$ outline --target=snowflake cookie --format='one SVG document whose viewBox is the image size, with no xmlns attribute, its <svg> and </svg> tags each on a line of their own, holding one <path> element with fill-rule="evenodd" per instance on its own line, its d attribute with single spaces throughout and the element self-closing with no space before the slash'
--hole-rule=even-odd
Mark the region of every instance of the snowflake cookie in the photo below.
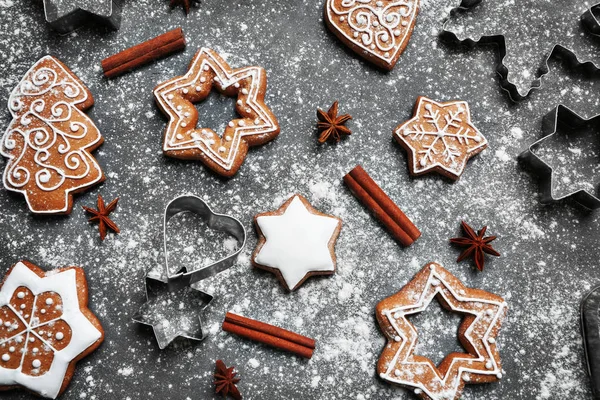
<svg viewBox="0 0 600 400">
<path fill-rule="evenodd" d="M 387 339 L 387 344 L 380 357 L 377 368 L 378 374 L 383 380 L 410 388 L 422 399 L 447 400 L 458 400 L 466 383 L 481 383 L 498 381 L 503 375 L 496 338 L 508 306 L 501 297 L 479 289 L 468 288 L 457 278 L 437 263 L 429 263 L 407 284 L 396 294 L 380 302 L 376 308 L 376 316 L 380 327 Z M 450 353 L 437 367 L 430 359 L 414 354 L 418 338 L 418 333 L 407 317 L 425 310 L 435 297 L 445 309 L 464 315 L 458 331 L 458 338 L 466 353 Z"/>
<path fill-rule="evenodd" d="M 256 267 L 276 274 L 283 286 L 290 291 L 297 289 L 308 277 L 318 275 L 330 275 L 335 273 L 336 263 L 334 247 L 342 225 L 341 219 L 318 211 L 301 195 L 296 194 L 288 200 L 276 211 L 258 214 L 254 219 L 259 238 L 257 246 L 252 256 L 252 263 Z"/>
<path fill-rule="evenodd" d="M 453 180 L 457 180 L 463 172 L 467 162 L 471 157 L 479 153 L 487 147 L 487 141 L 484 137 L 472 123 L 468 104 L 463 101 L 455 101 L 444 103 L 439 103 L 422 96 L 420 96 L 415 106 L 413 118 L 398 126 L 394 132 L 395 140 L 408 152 L 409 170 L 412 176 L 416 176 L 435 171 Z"/>
<path fill-rule="evenodd" d="M 347 46 L 359 55 L 376 65 L 387 70 L 393 69 L 400 56 L 406 47 L 414 29 L 419 8 L 419 0 L 327 0 L 325 4 L 324 19 L 329 29 Z"/>
<path fill-rule="evenodd" d="M 74 374 L 75 366 L 78 361 L 96 349 L 103 341 L 104 333 L 99 321 L 87 307 L 88 299 L 86 278 L 83 269 L 76 267 L 71 267 L 45 272 L 31 263 L 23 261 L 13 266 L 5 277 L 0 288 L 0 390 L 22 387 L 41 396 L 54 399 L 65 390 Z"/>
<path fill-rule="evenodd" d="M 159 107 L 170 119 L 164 135 L 163 150 L 165 155 L 177 158 L 199 160 L 216 173 L 226 177 L 232 177 L 241 166 L 250 146 L 263 144 L 277 137 L 279 133 L 279 126 L 276 118 L 264 102 L 267 79 L 265 70 L 260 67 L 247 67 L 233 70 L 213 49 L 201 48 L 194 57 L 186 74 L 160 84 L 154 90 L 154 96 Z M 196 127 L 199 119 L 198 111 L 193 104 L 205 100 L 213 88 L 230 97 L 237 97 L 235 109 L 240 117 L 229 122 L 221 136 L 211 129 Z"/>
<path fill-rule="evenodd" d="M 45 56 L 35 63 L 9 95 L 8 107 L 13 118 L 0 143 L 0 153 L 9 159 L 3 177 L 5 189 L 23 194 L 31 211 L 40 214 L 70 214 L 74 200 L 71 196 L 105 180 L 99 165 L 90 152 L 99 147 L 103 142 L 103 138 L 91 119 L 83 111 L 94 105 L 94 100 L 88 88 L 62 63 L 52 56 Z"/>
</svg>

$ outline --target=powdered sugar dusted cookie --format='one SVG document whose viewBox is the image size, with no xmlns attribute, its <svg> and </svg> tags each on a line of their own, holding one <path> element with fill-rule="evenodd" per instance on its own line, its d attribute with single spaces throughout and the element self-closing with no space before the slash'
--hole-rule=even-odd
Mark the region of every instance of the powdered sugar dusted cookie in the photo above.
<svg viewBox="0 0 600 400">
<path fill-rule="evenodd" d="M 339 218 L 319 212 L 301 195 L 296 194 L 288 200 L 276 211 L 258 214 L 254 219 L 259 238 L 257 246 L 252 258 L 253 266 L 275 273 L 286 289 L 292 291 L 299 287 L 308 277 L 316 275 L 330 275 L 334 273 L 336 268 L 336 259 L 334 251 L 335 243 L 341 229 L 342 222 Z"/>
<path fill-rule="evenodd" d="M 92 106 L 94 101 L 90 91 L 67 67 L 54 57 L 45 56 L 34 64 L 11 93 L 8 106 L 13 118 L 0 143 L 0 153 L 9 159 L 4 174 L 3 181 L 6 189 L 24 194 L 31 212 L 42 214 L 67 214 L 71 212 L 73 200 L 72 195 L 103 181 L 104 176 L 97 162 L 90 153 L 102 144 L 103 139 L 92 120 L 82 112 Z"/>
<path fill-rule="evenodd" d="M 459 399 L 466 383 L 480 383 L 497 381 L 503 374 L 496 339 L 502 321 L 507 311 L 507 305 L 501 297 L 482 290 L 469 288 L 463 285 L 461 281 L 438 264 L 430 263 L 425 266 L 400 292 L 380 302 L 376 308 L 376 316 L 381 329 L 387 338 L 388 342 L 380 357 L 377 368 L 378 373 L 383 380 L 410 388 L 422 399 L 448 400 Z M 423 311 L 435 297 L 444 308 L 464 315 L 458 334 L 458 338 L 467 353 L 451 353 L 437 366 L 427 358 L 414 354 L 414 350 L 418 339 L 418 332 L 406 317 Z"/>
<path fill-rule="evenodd" d="M 278 121 L 264 102 L 267 79 L 265 70 L 260 67 L 247 67 L 233 70 L 214 50 L 202 48 L 195 56 L 190 65 L 188 72 L 183 76 L 172 79 L 157 86 L 154 91 L 155 98 L 159 107 L 170 119 L 164 136 L 163 151 L 165 155 L 177 158 L 200 160 L 211 169 L 222 176 L 231 177 L 236 173 L 242 164 L 248 151 L 248 147 L 263 144 L 275 138 L 279 133 Z M 221 136 L 211 129 L 198 127 L 199 114 L 194 104 L 203 101 L 210 93 L 213 87 L 226 96 L 237 97 L 236 112 L 240 117 L 229 122 Z"/>
<path fill-rule="evenodd" d="M 0 291 L 0 391 L 21 387 L 47 398 L 56 398 L 66 389 L 73 375 L 76 362 L 95 350 L 103 341 L 104 333 L 99 321 L 87 307 L 88 298 L 86 278 L 82 268 L 70 267 L 46 272 L 30 263 L 23 261 L 12 267 L 4 279 Z"/>
<path fill-rule="evenodd" d="M 409 170 L 412 176 L 417 176 L 434 171 L 454 180 L 459 179 L 469 159 L 479 153 L 487 147 L 487 141 L 471 121 L 470 109 L 467 103 L 463 101 L 455 101 L 444 103 L 439 103 L 422 96 L 417 99 L 413 118 L 399 125 L 394 132 L 395 140 L 408 152 Z"/>
<path fill-rule="evenodd" d="M 384 69 L 392 70 L 408 43 L 415 25 L 419 7 L 419 0 L 327 0 L 325 4 L 325 14 L 324 18 L 327 26 L 341 41 L 355 52 L 369 61 Z"/>
</svg>

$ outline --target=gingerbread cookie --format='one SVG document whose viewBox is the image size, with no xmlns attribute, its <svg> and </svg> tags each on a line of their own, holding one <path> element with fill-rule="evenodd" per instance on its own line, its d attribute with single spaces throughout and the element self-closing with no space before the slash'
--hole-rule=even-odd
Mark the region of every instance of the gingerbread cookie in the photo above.
<svg viewBox="0 0 600 400">
<path fill-rule="evenodd" d="M 415 25 L 419 7 L 419 0 L 327 0 L 325 4 L 324 17 L 327 26 L 342 42 L 356 53 L 374 64 L 387 70 L 392 70 L 408 43 Z"/>
<path fill-rule="evenodd" d="M 216 173 L 226 177 L 234 176 L 243 162 L 249 147 L 262 144 L 274 139 L 279 133 L 278 121 L 264 102 L 267 78 L 265 70 L 260 67 L 247 67 L 233 70 L 214 50 L 202 48 L 194 57 L 186 74 L 158 85 L 153 92 L 159 108 L 169 117 L 169 123 L 164 135 L 163 151 L 165 155 L 177 158 L 199 160 Z M 221 136 L 209 128 L 196 128 L 199 118 L 198 112 L 194 104 L 203 101 L 210 93 L 213 87 L 226 96 L 237 97 L 236 111 L 241 118 L 230 121 Z"/>
<path fill-rule="evenodd" d="M 54 399 L 65 390 L 73 376 L 76 363 L 96 349 L 103 341 L 104 333 L 99 321 L 87 307 L 88 300 L 87 283 L 83 269 L 76 267 L 69 267 L 46 272 L 25 260 L 13 266 L 5 277 L 0 288 L 0 391 L 21 387 L 41 396 Z"/>
<path fill-rule="evenodd" d="M 410 388 L 422 399 L 433 399 L 458 400 L 466 383 L 480 383 L 498 381 L 503 375 L 496 338 L 508 306 L 501 297 L 482 290 L 468 288 L 458 279 L 437 263 L 429 263 L 407 284 L 396 294 L 380 302 L 376 308 L 376 318 L 388 342 L 380 357 L 377 368 L 378 373 L 383 380 Z M 428 358 L 413 354 L 418 338 L 418 332 L 406 317 L 423 311 L 435 297 L 444 308 L 465 315 L 458 331 L 458 338 L 467 353 L 451 353 L 437 366 Z"/>
<path fill-rule="evenodd" d="M 487 147 L 487 141 L 472 123 L 468 104 L 463 101 L 455 101 L 444 103 L 439 103 L 422 96 L 417 99 L 413 118 L 397 127 L 394 132 L 395 140 L 408 152 L 409 170 L 412 176 L 418 176 L 434 171 L 439 173 L 453 180 L 457 180 L 462 174 L 468 159 L 479 153 Z"/>
<path fill-rule="evenodd" d="M 70 214 L 73 203 L 73 194 L 83 191 L 105 179 L 98 163 L 90 153 L 102 144 L 103 139 L 93 121 L 82 112 L 91 107 L 94 101 L 89 89 L 62 63 L 52 56 L 45 56 L 35 63 L 11 93 L 8 104 L 12 116 L 12 120 L 0 143 L 0 153 L 9 159 L 2 179 L 6 189 L 24 194 L 30 211 L 41 214 Z"/>
<path fill-rule="evenodd" d="M 339 218 L 319 212 L 303 197 L 297 194 L 288 200 L 276 211 L 259 214 L 254 218 L 255 224 L 259 238 L 257 246 L 252 256 L 252 263 L 256 267 L 276 274 L 283 286 L 290 291 L 297 289 L 310 276 L 334 274 L 336 268 L 335 243 L 341 229 L 342 222 Z"/>
</svg>

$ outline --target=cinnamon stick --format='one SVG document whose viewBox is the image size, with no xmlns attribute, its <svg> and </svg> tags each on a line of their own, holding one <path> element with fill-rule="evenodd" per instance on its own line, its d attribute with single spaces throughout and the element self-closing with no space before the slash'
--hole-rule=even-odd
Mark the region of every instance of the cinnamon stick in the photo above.
<svg viewBox="0 0 600 400">
<path fill-rule="evenodd" d="M 288 351 L 305 358 L 311 358 L 313 354 L 316 344 L 315 340 L 281 328 L 235 314 L 228 312 L 222 325 L 222 330 L 253 340 L 269 345 L 278 349 Z"/>
<path fill-rule="evenodd" d="M 404 246 L 409 246 L 421 236 L 421 232 L 413 223 L 377 184 L 359 164 L 343 178 L 345 183 L 351 191 L 371 212 L 387 229 L 392 235 L 397 240 Z"/>
<path fill-rule="evenodd" d="M 181 28 L 176 28 L 161 35 L 122 51 L 105 59 L 101 62 L 104 74 L 108 78 L 114 77 L 168 55 L 172 54 L 185 48 L 185 38 Z"/>
</svg>

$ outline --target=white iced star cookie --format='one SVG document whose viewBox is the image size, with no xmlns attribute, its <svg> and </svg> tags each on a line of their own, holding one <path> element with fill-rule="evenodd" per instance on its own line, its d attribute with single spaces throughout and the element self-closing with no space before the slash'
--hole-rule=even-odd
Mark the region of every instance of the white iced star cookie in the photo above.
<svg viewBox="0 0 600 400">
<path fill-rule="evenodd" d="M 252 262 L 255 267 L 266 270 L 275 274 L 286 289 L 292 291 L 296 289 L 309 277 L 315 275 L 330 275 L 334 273 L 336 268 L 336 259 L 334 249 L 341 228 L 342 222 L 339 218 L 319 212 L 301 195 L 296 194 L 284 203 L 278 210 L 256 215 L 254 219 L 259 238 L 257 246 L 252 258 Z"/>
</svg>

